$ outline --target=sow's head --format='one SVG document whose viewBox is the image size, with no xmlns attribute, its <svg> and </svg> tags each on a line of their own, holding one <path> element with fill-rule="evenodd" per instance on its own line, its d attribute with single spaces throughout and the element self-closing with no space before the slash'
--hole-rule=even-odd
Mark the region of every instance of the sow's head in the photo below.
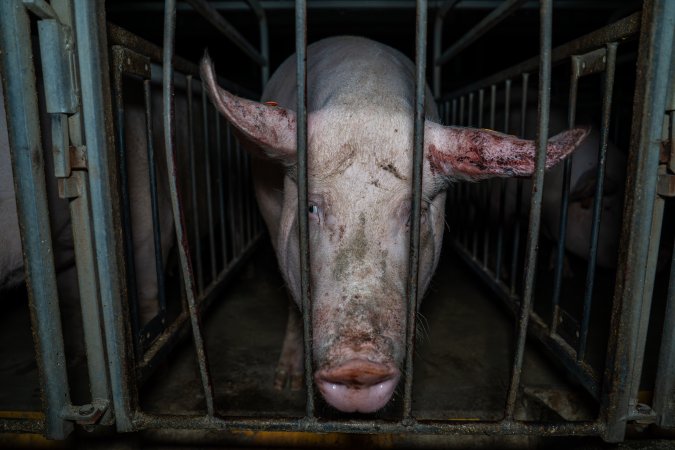
<svg viewBox="0 0 675 450">
<path fill-rule="evenodd" d="M 405 349 L 406 289 L 408 263 L 412 160 L 412 113 L 396 106 L 397 97 L 391 92 L 391 108 L 382 108 L 367 101 L 357 107 L 333 101 L 328 107 L 310 110 L 308 116 L 308 155 L 309 201 L 306 211 L 310 222 L 311 314 L 314 334 L 312 345 L 315 368 L 314 381 L 328 403 L 342 411 L 375 412 L 390 400 L 400 378 Z M 534 170 L 535 142 L 483 129 L 448 127 L 426 120 L 424 137 L 423 198 L 419 249 L 418 296 L 423 296 L 439 258 L 445 220 L 445 189 L 452 180 L 479 180 L 491 177 L 530 176 Z M 237 130 L 244 146 L 258 159 L 277 162 L 284 182 L 277 190 L 279 204 L 270 204 L 270 197 L 261 197 L 261 186 L 267 181 L 254 176 L 260 206 L 271 234 L 281 271 L 296 302 L 300 305 L 300 278 L 296 157 L 296 114 L 291 108 L 292 101 L 267 104 L 236 97 L 218 86 L 210 60 L 206 56 L 201 64 L 202 77 L 213 103 Z M 571 153 L 587 134 L 588 129 L 573 129 L 557 135 L 548 141 L 546 167 L 551 167 Z"/>
</svg>

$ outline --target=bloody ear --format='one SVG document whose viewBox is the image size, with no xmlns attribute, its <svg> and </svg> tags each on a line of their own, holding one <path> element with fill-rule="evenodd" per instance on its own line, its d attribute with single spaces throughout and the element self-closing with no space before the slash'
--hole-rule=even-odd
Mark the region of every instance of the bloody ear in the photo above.
<svg viewBox="0 0 675 450">
<path fill-rule="evenodd" d="M 278 160 L 290 164 L 295 163 L 296 153 L 296 116 L 294 111 L 249 100 L 238 97 L 219 87 L 217 83 L 214 68 L 209 56 L 205 53 L 200 65 L 201 76 L 204 87 L 215 106 L 239 132 L 240 136 L 244 138 L 243 146 L 256 155 Z"/>
<path fill-rule="evenodd" d="M 425 156 L 429 162 L 432 172 L 451 179 L 468 180 L 479 180 L 491 177 L 530 176 L 535 170 L 535 142 L 485 129 L 444 126 L 427 121 L 425 125 Z M 590 131 L 587 126 L 564 131 L 549 139 L 547 146 L 546 169 L 550 168 L 566 157 L 580 144 Z"/>
</svg>

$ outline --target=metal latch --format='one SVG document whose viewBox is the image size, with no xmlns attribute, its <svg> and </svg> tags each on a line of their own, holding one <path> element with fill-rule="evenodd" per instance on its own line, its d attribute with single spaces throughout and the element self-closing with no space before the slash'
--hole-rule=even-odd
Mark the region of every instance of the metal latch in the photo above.
<svg viewBox="0 0 675 450">
<path fill-rule="evenodd" d="M 655 411 L 651 407 L 646 404 L 638 403 L 630 414 L 627 420 L 635 422 L 639 424 L 644 425 L 652 424 L 657 422 L 657 415 Z"/>
<path fill-rule="evenodd" d="M 97 423 L 105 413 L 109 406 L 109 401 L 104 399 L 95 399 L 92 403 L 79 406 L 69 405 L 64 408 L 61 413 L 61 417 L 65 420 L 73 421 L 81 425 L 93 425 Z"/>
</svg>

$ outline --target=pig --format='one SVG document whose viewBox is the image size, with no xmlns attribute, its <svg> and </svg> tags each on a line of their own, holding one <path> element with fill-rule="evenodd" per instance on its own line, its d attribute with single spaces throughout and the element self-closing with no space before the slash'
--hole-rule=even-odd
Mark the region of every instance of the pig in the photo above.
<svg viewBox="0 0 675 450">
<path fill-rule="evenodd" d="M 314 43 L 307 48 L 307 86 L 309 199 L 303 214 L 308 214 L 311 276 L 311 319 L 313 326 L 314 383 L 328 404 L 344 412 L 372 413 L 387 405 L 400 379 L 405 350 L 406 308 L 411 192 L 415 67 L 406 56 L 387 46 L 361 37 L 333 37 Z M 295 56 L 290 57 L 275 71 L 262 95 L 262 103 L 240 98 L 218 87 L 212 61 L 206 54 L 201 63 L 202 79 L 216 108 L 233 124 L 252 156 L 255 194 L 274 247 L 281 272 L 296 305 L 301 306 L 296 151 L 296 119 Z M 491 177 L 530 176 L 534 168 L 534 142 L 488 130 L 440 126 L 436 107 L 427 86 L 425 109 L 424 154 L 418 296 L 423 297 L 439 259 L 444 228 L 445 190 L 452 180 L 478 180 Z M 292 385 L 302 377 L 302 344 L 298 318 L 291 313 L 276 378 L 289 377 Z M 549 140 L 546 167 L 553 166 L 571 152 L 585 136 L 588 130 L 580 128 L 561 133 Z"/>
<path fill-rule="evenodd" d="M 131 210 L 132 235 L 141 324 L 145 324 L 156 315 L 158 307 L 157 300 L 158 289 L 156 275 L 148 168 L 148 160 L 146 151 L 147 139 L 142 91 L 129 86 L 125 109 L 126 113 L 124 126 L 126 149 L 131 161 L 127 161 Z M 20 234 L 16 205 L 3 91 L 0 85 L 0 226 L 3 231 L 0 236 L 0 292 L 16 287 L 25 281 Z M 51 152 L 44 152 L 48 203 L 55 266 L 60 297 L 65 308 L 76 309 L 79 292 L 75 270 L 75 253 L 68 200 L 59 198 L 57 180 L 53 175 L 53 162 Z M 175 239 L 166 171 L 159 164 L 157 172 L 162 255 L 164 266 Z M 42 126 L 43 149 L 51 148 L 51 135 L 49 127 Z M 163 152 L 163 141 L 160 132 L 155 139 L 155 152 Z M 161 111 L 161 95 L 153 95 L 154 111 Z M 154 128 L 160 131 L 161 114 L 153 114 Z M 48 123 L 48 118 L 44 111 L 44 105 L 40 104 L 42 125 Z M 38 86 L 42 80 L 38 75 Z"/>
</svg>

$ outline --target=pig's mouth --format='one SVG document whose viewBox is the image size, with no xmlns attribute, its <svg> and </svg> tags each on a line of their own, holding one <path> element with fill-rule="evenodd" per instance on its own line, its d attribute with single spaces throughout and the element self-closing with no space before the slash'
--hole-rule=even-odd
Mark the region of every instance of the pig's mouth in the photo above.
<svg viewBox="0 0 675 450">
<path fill-rule="evenodd" d="M 353 358 L 336 367 L 321 369 L 315 373 L 315 381 L 320 391 L 327 402 L 338 410 L 345 412 L 352 412 L 371 413 L 377 411 L 386 405 L 390 399 L 400 379 L 400 372 L 397 367 L 386 364 L 373 362 L 362 358 Z"/>
</svg>

